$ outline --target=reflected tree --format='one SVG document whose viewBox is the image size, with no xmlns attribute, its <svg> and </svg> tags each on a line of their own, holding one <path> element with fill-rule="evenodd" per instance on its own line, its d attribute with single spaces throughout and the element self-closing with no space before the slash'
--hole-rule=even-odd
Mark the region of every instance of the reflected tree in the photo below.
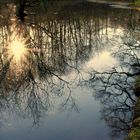
<svg viewBox="0 0 140 140">
<path fill-rule="evenodd" d="M 78 74 L 74 77 L 81 75 L 80 66 L 87 61 L 88 61 L 93 52 L 96 52 L 102 50 L 104 45 L 109 39 L 108 29 L 117 27 L 125 24 L 125 30 L 127 31 L 128 27 L 126 21 L 129 22 L 129 19 L 126 19 L 127 11 L 121 10 L 113 12 L 113 9 L 107 7 L 89 3 L 83 5 L 82 3 L 76 5 L 58 6 L 57 10 L 51 5 L 52 12 L 49 11 L 50 7 L 48 6 L 45 12 L 41 10 L 36 13 L 36 9 L 40 3 L 26 0 L 22 0 L 20 1 L 12 2 L 4 7 L 2 4 L 0 18 L 2 19 L 0 23 L 0 70 L 0 98 L 1 114 L 5 108 L 10 109 L 19 114 L 25 114 L 22 116 L 33 117 L 33 124 L 38 124 L 41 118 L 48 111 L 54 106 L 56 99 L 62 99 L 60 106 L 66 110 L 72 110 L 79 111 L 75 100 L 71 92 L 72 85 L 75 81 L 64 77 L 74 71 Z M 122 60 L 122 67 L 121 69 L 115 68 L 110 72 L 106 72 L 102 73 L 95 71 L 91 73 L 92 77 L 89 81 L 94 88 L 97 83 L 102 86 L 100 91 L 97 95 L 97 99 L 101 99 L 102 103 L 106 104 L 102 112 L 102 114 L 105 119 L 113 129 L 114 133 L 120 130 L 128 130 L 130 126 L 132 113 L 131 113 L 135 99 L 133 95 L 133 77 L 139 74 L 139 67 L 137 66 L 139 59 L 134 54 L 136 53 L 130 53 L 133 49 L 136 50 L 136 45 L 131 46 L 129 42 L 125 40 L 125 45 L 119 48 L 119 53 L 115 54 L 118 58 Z M 26 51 L 23 58 L 17 61 L 14 60 L 14 56 L 8 53 L 9 42 L 12 43 L 11 37 L 14 32 L 14 37 L 22 37 Z M 123 67 L 129 65 L 130 71 L 124 71 Z M 135 12 L 137 19 L 139 14 Z M 122 18 L 120 18 L 120 13 L 122 14 Z M 133 63 L 128 63 L 132 60 Z M 89 11 L 88 9 L 94 9 Z M 121 19 L 125 17 L 125 20 Z M 126 115 L 127 111 L 129 115 Z"/>
<path fill-rule="evenodd" d="M 140 58 L 139 54 L 140 50 L 140 44 L 138 38 L 134 36 L 130 33 L 128 37 L 128 34 L 122 38 L 123 42 L 123 44 L 119 47 L 112 54 L 119 62 L 119 66 L 117 67 L 113 67 L 111 71 L 100 72 L 95 70 L 90 73 L 91 79 L 88 81 L 83 82 L 87 85 L 90 85 L 96 91 L 95 98 L 101 102 L 103 106 L 102 110 L 101 108 L 102 119 L 104 119 L 107 124 L 111 129 L 111 133 L 110 133 L 113 138 L 116 136 L 116 137 L 125 135 L 126 136 L 133 126 L 132 123 L 135 118 L 136 115 L 135 106 L 137 98 L 136 96 L 140 97 L 139 92 L 135 92 L 136 88 L 135 83 L 138 76 L 139 78 L 140 74 L 140 68 L 139 66 L 140 62 Z"/>
</svg>

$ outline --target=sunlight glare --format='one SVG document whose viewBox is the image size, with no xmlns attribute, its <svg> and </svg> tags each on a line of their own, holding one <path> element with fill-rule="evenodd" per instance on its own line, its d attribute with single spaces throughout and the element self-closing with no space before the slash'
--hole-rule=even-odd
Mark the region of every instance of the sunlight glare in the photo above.
<svg viewBox="0 0 140 140">
<path fill-rule="evenodd" d="M 94 69 L 100 71 L 100 72 L 111 69 L 113 67 L 116 65 L 117 65 L 117 60 L 112 56 L 110 51 L 104 51 L 99 54 L 94 55 L 94 57 L 92 57 L 89 61 L 88 63 L 87 61 L 86 68 L 87 69 L 89 70 Z"/>
<path fill-rule="evenodd" d="M 11 41 L 9 49 L 9 55 L 12 55 L 16 61 L 21 60 L 21 58 L 25 55 L 26 51 L 25 44 L 23 40 L 19 38 L 20 39 L 17 38 L 15 39 L 12 41 Z"/>
</svg>

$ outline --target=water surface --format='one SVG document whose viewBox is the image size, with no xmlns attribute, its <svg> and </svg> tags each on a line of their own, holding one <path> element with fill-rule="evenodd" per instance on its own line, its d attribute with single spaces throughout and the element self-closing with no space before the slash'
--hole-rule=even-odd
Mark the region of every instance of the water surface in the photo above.
<svg viewBox="0 0 140 140">
<path fill-rule="evenodd" d="M 112 6 L 108 3 L 82 2 L 83 1 L 70 2 L 47 2 L 35 5 L 30 1 L 30 7 L 26 6 L 23 12 L 27 15 L 22 18 L 18 10 L 20 3 L 14 3 L 14 1 L 9 1 L 1 3 L 0 26 L 0 90 L 0 129 L 1 131 L 0 140 L 26 140 L 31 139 L 36 140 L 40 139 L 45 140 L 97 140 L 109 140 L 113 139 L 121 140 L 125 138 L 131 126 L 133 115 L 133 108 L 136 98 L 133 93 L 135 79 L 140 73 L 139 62 L 140 58 L 139 53 L 139 36 L 139 20 L 140 16 L 139 12 L 130 8 L 125 8 L 126 4 L 119 7 Z"/>
</svg>

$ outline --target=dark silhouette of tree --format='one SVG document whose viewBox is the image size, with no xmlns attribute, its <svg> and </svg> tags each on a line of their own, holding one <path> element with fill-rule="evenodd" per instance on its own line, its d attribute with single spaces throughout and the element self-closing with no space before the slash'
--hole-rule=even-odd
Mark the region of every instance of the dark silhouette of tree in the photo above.
<svg viewBox="0 0 140 140">
<path fill-rule="evenodd" d="M 0 29 L 1 33 L 0 37 L 2 41 L 0 43 L 3 47 L 0 53 L 0 99 L 1 113 L 5 108 L 15 110 L 28 117 L 33 117 L 33 124 L 38 124 L 41 118 L 53 105 L 53 98 L 60 98 L 65 97 L 60 106 L 66 110 L 73 110 L 78 111 L 77 103 L 71 92 L 71 85 L 76 81 L 63 78 L 72 71 L 76 71 L 79 76 L 81 72 L 79 66 L 89 60 L 90 57 L 93 52 L 101 51 L 104 47 L 103 40 L 111 41 L 109 39 L 108 28 L 116 28 L 120 26 L 124 28 L 125 32 L 132 31 L 138 31 L 137 24 L 138 26 L 138 20 L 139 13 L 135 11 L 124 10 L 120 9 L 113 10 L 106 5 L 102 5 L 89 3 L 82 3 L 74 5 L 59 5 L 56 9 L 52 5 L 47 7 L 46 11 L 40 10 L 36 12 L 36 8 L 40 7 L 40 3 L 32 1 L 23 0 L 16 3 L 12 3 L 1 8 L 3 18 L 0 22 Z M 133 94 L 133 84 L 135 76 L 139 75 L 139 58 L 133 52 L 139 48 L 134 45 L 133 41 L 124 41 L 125 46 L 122 46 L 115 55 L 120 59 L 121 66 L 129 68 L 129 71 L 123 71 L 123 68 L 119 72 L 117 68 L 115 68 L 111 71 L 101 73 L 94 70 L 91 74 L 91 78 L 87 83 L 91 83 L 92 87 L 96 88 L 98 83 L 101 87 L 100 89 L 98 85 L 99 92 L 96 97 L 102 101 L 105 105 L 102 111 L 102 115 L 103 117 L 113 129 L 114 134 L 120 130 L 128 130 L 130 127 L 133 113 L 132 109 L 135 98 Z M 20 61 L 20 64 L 16 64 L 12 55 L 9 59 L 7 52 L 7 42 L 14 31 L 21 37 L 25 39 L 25 44 L 27 51 L 24 59 Z M 25 11 L 27 11 L 29 19 L 25 20 Z M 134 12 L 134 17 L 127 12 Z M 134 38 L 138 38 L 135 34 Z"/>
<path fill-rule="evenodd" d="M 134 110 L 137 98 L 136 96 L 140 96 L 138 92 L 135 97 L 135 79 L 140 76 L 140 71 L 139 66 L 140 60 L 139 56 L 140 46 L 137 36 L 132 36 L 131 32 L 128 36 L 124 36 L 124 42 L 116 51 L 112 53 L 113 56 L 118 59 L 119 63 L 119 67 L 115 67 L 111 69 L 113 70 L 103 72 L 93 71 L 90 73 L 91 77 L 90 79 L 84 82 L 84 84 L 89 85 L 96 91 L 95 98 L 100 101 L 103 106 L 101 110 L 102 117 L 101 118 L 105 120 L 107 124 L 111 129 L 111 134 L 112 138 L 124 135 L 126 136 L 133 126 L 132 125 L 133 120 L 137 111 Z"/>
</svg>

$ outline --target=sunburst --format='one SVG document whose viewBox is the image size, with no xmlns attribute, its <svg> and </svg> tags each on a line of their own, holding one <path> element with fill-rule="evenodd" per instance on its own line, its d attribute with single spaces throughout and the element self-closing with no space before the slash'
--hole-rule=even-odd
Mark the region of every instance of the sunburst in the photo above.
<svg viewBox="0 0 140 140">
<path fill-rule="evenodd" d="M 15 36 L 12 35 L 10 40 L 8 44 L 8 54 L 10 58 L 12 56 L 15 61 L 19 61 L 23 59 L 25 56 L 27 52 L 26 43 L 26 39 L 25 39 L 22 37 L 18 37 L 17 35 Z"/>
</svg>

